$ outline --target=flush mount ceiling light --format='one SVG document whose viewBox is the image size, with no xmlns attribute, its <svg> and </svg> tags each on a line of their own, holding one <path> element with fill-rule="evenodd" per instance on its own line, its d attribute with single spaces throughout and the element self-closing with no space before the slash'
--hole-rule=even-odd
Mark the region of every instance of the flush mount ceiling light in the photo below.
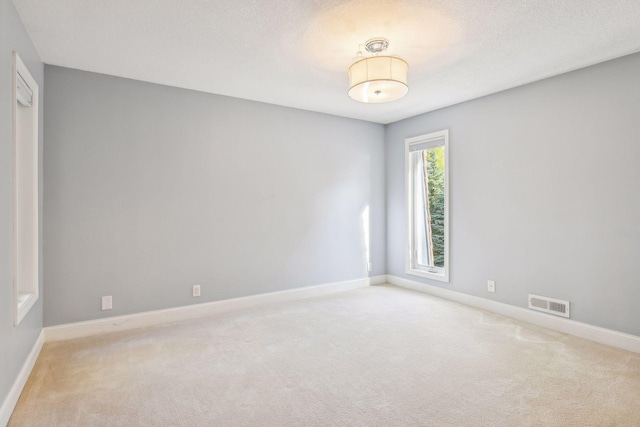
<svg viewBox="0 0 640 427">
<path fill-rule="evenodd" d="M 349 96 L 354 100 L 365 103 L 381 103 L 393 101 L 402 98 L 408 91 L 407 79 L 408 65 L 402 58 L 380 54 L 388 49 L 389 41 L 383 38 L 375 38 L 367 41 L 365 45 L 366 49 L 372 56 L 364 57 L 360 51 L 348 71 L 350 83 Z"/>
</svg>

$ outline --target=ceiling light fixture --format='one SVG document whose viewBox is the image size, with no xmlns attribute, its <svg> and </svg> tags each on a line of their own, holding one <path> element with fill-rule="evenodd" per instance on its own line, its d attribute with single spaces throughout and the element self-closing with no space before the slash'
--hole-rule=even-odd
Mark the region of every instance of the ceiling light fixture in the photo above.
<svg viewBox="0 0 640 427">
<path fill-rule="evenodd" d="M 369 39 L 365 44 L 366 49 L 372 56 L 364 57 L 360 51 L 348 71 L 350 83 L 349 96 L 354 100 L 365 103 L 381 103 L 393 101 L 402 98 L 408 91 L 407 77 L 408 67 L 407 62 L 397 56 L 379 55 L 388 48 L 389 42 L 383 38 Z"/>
</svg>

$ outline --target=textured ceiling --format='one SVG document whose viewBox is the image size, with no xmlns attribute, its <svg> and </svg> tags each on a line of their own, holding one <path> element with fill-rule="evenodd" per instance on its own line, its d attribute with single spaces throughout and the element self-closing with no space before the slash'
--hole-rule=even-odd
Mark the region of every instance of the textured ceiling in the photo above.
<svg viewBox="0 0 640 427">
<path fill-rule="evenodd" d="M 635 52 L 640 51 L 640 2 L 632 0 L 255 0 L 13 0 L 42 59 L 45 63 L 191 89 L 383 123 L 390 122 Z M 409 64 L 409 94 L 401 100 L 386 104 L 359 104 L 348 97 L 347 69 L 360 44 L 371 38 L 381 36 L 390 39 L 390 53 L 403 57 Z"/>
</svg>

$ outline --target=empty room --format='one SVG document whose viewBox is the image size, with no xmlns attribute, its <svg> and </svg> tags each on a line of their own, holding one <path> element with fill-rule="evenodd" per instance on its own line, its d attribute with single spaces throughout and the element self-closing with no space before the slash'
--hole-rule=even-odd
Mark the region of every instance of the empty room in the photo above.
<svg viewBox="0 0 640 427">
<path fill-rule="evenodd" d="M 638 0 L 238 0 L 49 0 L 0 0 L 0 426 L 640 426 L 640 8 Z"/>
</svg>

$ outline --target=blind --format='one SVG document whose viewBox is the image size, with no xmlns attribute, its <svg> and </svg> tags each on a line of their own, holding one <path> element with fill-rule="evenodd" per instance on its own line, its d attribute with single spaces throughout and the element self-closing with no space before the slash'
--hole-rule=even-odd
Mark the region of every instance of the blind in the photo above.
<svg viewBox="0 0 640 427">
<path fill-rule="evenodd" d="M 418 141 L 409 145 L 409 151 L 412 152 L 424 150 L 430 148 L 444 146 L 444 139 L 442 138 L 432 140 L 424 141 Z"/>
</svg>

